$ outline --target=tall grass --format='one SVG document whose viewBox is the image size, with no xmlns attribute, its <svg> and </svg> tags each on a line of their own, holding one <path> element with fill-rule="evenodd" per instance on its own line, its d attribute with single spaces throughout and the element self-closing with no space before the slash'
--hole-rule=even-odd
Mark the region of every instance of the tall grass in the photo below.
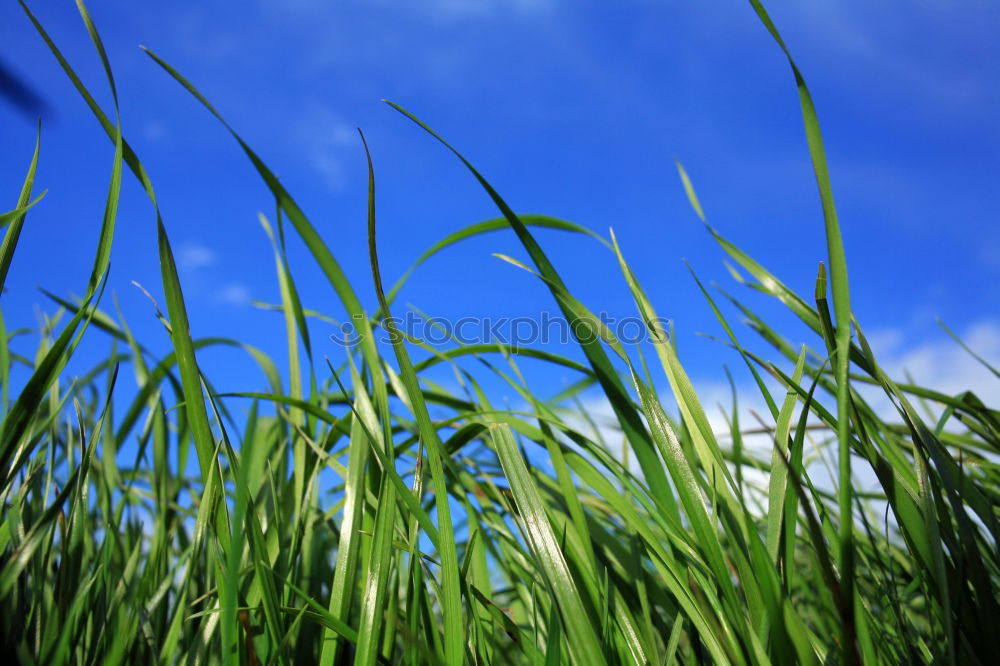
<svg viewBox="0 0 1000 666">
<path fill-rule="evenodd" d="M 617 239 L 601 240 L 616 259 L 639 313 L 648 324 L 655 360 L 622 343 L 574 296 L 531 232 L 536 225 L 590 234 L 558 219 L 519 216 L 459 152 L 407 110 L 391 105 L 465 165 L 500 211 L 498 219 L 471 226 L 432 248 L 432 253 L 478 234 L 510 228 L 525 248 L 534 273 L 568 319 L 576 321 L 585 365 L 545 352 L 496 344 L 423 350 L 419 363 L 410 354 L 421 344 L 392 330 L 395 287 L 386 293 L 378 260 L 375 170 L 369 156 L 368 219 L 372 280 L 380 308 L 369 313 L 317 230 L 262 160 L 189 81 L 150 51 L 153 61 L 212 112 L 237 141 L 273 195 L 279 215 L 262 221 L 272 240 L 288 353 L 285 377 L 275 361 L 245 344 L 198 337 L 190 328 L 168 233 L 149 176 L 122 133 L 112 69 L 83 2 L 79 10 L 106 73 L 114 108 L 102 110 L 25 5 L 25 11 L 116 148 L 91 276 L 78 302 L 59 301 L 32 354 L 6 329 L 0 337 L 3 398 L 0 436 L 0 637 L 5 653 L 20 663 L 374 664 L 991 663 L 1000 650 L 998 527 L 1000 414 L 969 391 L 956 396 L 894 380 L 883 372 L 851 310 L 847 268 L 817 117 L 804 78 L 789 55 L 824 214 L 828 263 L 820 263 L 814 294 L 798 295 L 708 225 L 688 175 L 677 165 L 692 205 L 745 286 L 776 299 L 813 332 L 812 344 L 799 349 L 737 298 L 719 292 L 773 348 L 773 361 L 747 351 L 714 294 L 695 281 L 755 383 L 757 395 L 735 395 L 726 433 L 716 433 L 674 347 Z M 166 310 L 158 315 L 173 345 L 166 357 L 152 354 L 101 297 L 108 272 L 122 172 L 139 179 L 155 211 Z M 301 238 L 362 335 L 337 366 L 315 356 L 309 329 L 284 245 L 285 223 Z M 236 345 L 250 355 L 268 377 L 270 392 L 219 395 L 199 368 L 198 358 L 218 345 Z M 571 368 L 581 379 L 557 404 L 539 399 L 518 370 L 522 357 Z M 0 281 L 5 280 L 34 190 L 37 145 L 0 249 Z M 596 386 L 614 414 L 628 464 L 618 457 L 576 397 Z M 110 338 L 113 351 L 84 374 L 70 377 L 66 368 L 83 335 Z M 768 452 L 747 445 L 737 400 L 764 402 Z M 498 377 L 524 400 L 521 412 L 496 406 L 480 383 Z M 451 394 L 425 379 L 428 371 L 451 365 L 462 389 Z M 789 53 L 761 4 L 750 3 L 781 49 Z M 375 342 L 381 324 L 399 334 L 391 347 Z M 876 492 L 857 492 L 859 474 L 877 479 Z M 889 415 L 864 397 L 878 393 L 893 406 Z M 113 414 L 110 398 L 124 394 L 128 409 Z M 120 388 L 126 368 L 134 375 L 139 390 Z M 226 406 L 250 405 L 240 424 Z M 339 479 L 333 488 L 321 487 L 328 469 Z M 21 367 L 29 377 L 15 387 L 11 378 Z"/>
</svg>

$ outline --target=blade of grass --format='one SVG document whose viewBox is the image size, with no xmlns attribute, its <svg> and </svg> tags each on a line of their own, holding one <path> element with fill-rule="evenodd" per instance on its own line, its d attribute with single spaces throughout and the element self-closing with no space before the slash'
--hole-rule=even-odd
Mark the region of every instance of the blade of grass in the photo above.
<svg viewBox="0 0 1000 666">
<path fill-rule="evenodd" d="M 528 541 L 551 588 L 554 599 L 558 605 L 567 636 L 568 646 L 573 662 L 577 664 L 606 664 L 597 634 L 588 620 L 579 592 L 561 550 L 560 544 L 549 522 L 542 499 L 534 483 L 508 426 L 504 424 L 493 424 L 489 431 L 494 446 L 505 474 L 511 485 L 511 491 L 524 524 L 523 537 Z"/>
<path fill-rule="evenodd" d="M 808 146 L 822 205 L 824 217 L 836 327 L 834 367 L 837 387 L 839 461 L 838 480 L 840 521 L 839 534 L 840 548 L 839 565 L 846 598 L 842 648 L 844 660 L 857 664 L 858 657 L 855 644 L 854 605 L 854 586 L 853 502 L 851 476 L 849 359 L 851 343 L 851 308 L 846 257 L 831 186 L 828 167 L 816 109 L 804 78 L 774 24 L 759 0 L 749 0 L 756 14 L 785 55 L 792 70 L 798 92 Z"/>
<path fill-rule="evenodd" d="M 41 133 L 41 121 L 39 120 L 34 150 L 15 210 L 3 215 L 3 225 L 10 224 L 5 233 L 0 249 L 0 294 L 4 289 L 4 285 L 21 231 L 27 210 L 36 204 L 41 197 L 30 203 L 37 167 L 39 154 Z"/>
<path fill-rule="evenodd" d="M 367 145 L 362 134 L 368 166 L 369 183 L 368 198 L 368 217 L 369 249 L 373 278 L 379 303 L 386 316 L 386 325 L 393 341 L 393 346 L 406 392 L 418 424 L 421 441 L 427 450 L 434 490 L 440 536 L 439 550 L 442 567 L 442 597 L 440 601 L 443 610 L 445 645 L 444 660 L 446 664 L 457 665 L 464 661 L 465 634 L 458 574 L 459 568 L 444 468 L 444 459 L 446 454 L 430 419 L 417 376 L 396 325 L 392 318 L 383 289 L 376 248 L 376 231 L 374 169 Z"/>
</svg>

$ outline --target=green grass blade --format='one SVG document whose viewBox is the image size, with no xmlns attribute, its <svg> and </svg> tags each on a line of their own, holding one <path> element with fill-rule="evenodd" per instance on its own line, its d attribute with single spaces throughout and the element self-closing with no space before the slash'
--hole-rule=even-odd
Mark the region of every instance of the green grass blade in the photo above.
<svg viewBox="0 0 1000 666">
<path fill-rule="evenodd" d="M 442 597 L 440 601 L 443 611 L 445 644 L 444 659 L 447 664 L 456 665 L 464 661 L 465 634 L 458 574 L 459 568 L 444 468 L 445 453 L 437 433 L 430 419 L 417 376 L 399 331 L 391 317 L 387 301 L 383 290 L 377 255 L 375 231 L 376 227 L 374 172 L 370 154 L 365 143 L 365 152 L 368 159 L 369 179 L 368 214 L 369 248 L 373 278 L 380 306 L 386 315 L 386 325 L 393 341 L 393 345 L 402 378 L 411 407 L 417 420 L 421 441 L 427 449 L 437 510 L 440 539 L 439 551 L 442 565 Z"/>
<path fill-rule="evenodd" d="M 490 436 L 508 481 L 523 524 L 523 535 L 528 542 L 551 589 L 555 601 L 558 605 L 573 662 L 577 664 L 606 664 L 597 634 L 589 620 L 573 577 L 563 556 L 559 541 L 552 529 L 540 494 L 519 451 L 509 426 L 501 423 L 490 427 Z"/>
<path fill-rule="evenodd" d="M 853 590 L 854 580 L 853 508 L 850 437 L 850 395 L 848 371 L 851 342 L 851 309 L 846 256 L 831 187 L 827 162 L 817 114 L 806 82 L 779 33 L 759 0 L 749 0 L 759 18 L 787 58 L 796 82 L 810 155 L 823 209 L 830 269 L 830 285 L 833 297 L 836 328 L 836 353 L 834 367 L 837 386 L 839 461 L 838 481 L 840 521 L 840 542 L 839 563 L 846 595 L 849 600 L 844 606 L 847 612 L 843 625 L 843 648 L 845 660 L 855 663 L 859 660 L 855 647 L 855 638 Z"/>
<path fill-rule="evenodd" d="M 2 292 L 21 231 L 26 213 L 41 197 L 30 203 L 37 167 L 39 154 L 41 133 L 41 124 L 39 120 L 34 150 L 15 210 L 3 215 L 1 227 L 10 224 L 5 233 L 0 249 L 0 292 Z"/>
</svg>

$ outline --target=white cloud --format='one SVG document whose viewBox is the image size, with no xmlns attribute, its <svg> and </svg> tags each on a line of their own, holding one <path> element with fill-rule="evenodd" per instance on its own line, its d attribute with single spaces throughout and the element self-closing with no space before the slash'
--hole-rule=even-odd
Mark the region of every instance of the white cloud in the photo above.
<svg viewBox="0 0 1000 666">
<path fill-rule="evenodd" d="M 151 143 L 158 143 L 168 138 L 169 132 L 166 126 L 160 120 L 150 120 L 145 123 L 142 128 L 142 133 L 145 140 Z"/>
<path fill-rule="evenodd" d="M 711 381 L 696 382 L 696 391 L 707 419 L 719 441 L 728 443 L 730 430 L 729 420 L 732 414 L 732 394 L 728 384 Z M 771 421 L 766 404 L 755 383 L 737 386 L 740 425 L 742 430 L 756 430 L 762 425 L 753 414 L 759 415 L 767 424 Z M 618 446 L 622 439 L 622 434 L 613 411 L 605 397 L 601 395 L 583 401 L 584 408 L 597 425 L 601 436 L 611 445 Z M 744 445 L 758 452 L 771 450 L 772 440 L 767 436 L 751 435 L 744 438 Z M 676 418 L 675 402 L 669 386 L 658 387 L 661 405 Z M 786 392 L 774 382 L 768 382 L 768 388 L 779 405 Z M 581 430 L 588 432 L 590 427 L 580 421 Z M 620 449 L 615 448 L 615 454 L 620 457 Z"/>
<path fill-rule="evenodd" d="M 343 190 L 346 185 L 346 170 L 343 163 L 348 156 L 348 151 L 353 150 L 351 157 L 357 158 L 358 144 L 359 140 L 357 132 L 328 106 L 314 103 L 301 115 L 295 130 L 296 139 L 313 168 L 322 177 L 328 188 L 334 191 Z"/>
<path fill-rule="evenodd" d="M 231 305 L 244 305 L 250 302 L 250 291 L 248 287 L 241 283 L 229 283 L 214 292 L 214 300 L 219 303 Z"/>
<path fill-rule="evenodd" d="M 908 383 L 907 375 L 912 377 L 913 383 L 949 395 L 955 395 L 971 389 L 985 404 L 1000 404 L 1000 381 L 976 359 L 943 332 L 938 338 L 907 346 L 905 332 L 897 329 L 882 329 L 869 339 L 876 357 L 885 372 L 896 381 Z M 968 347 L 994 366 L 1000 365 L 1000 322 L 987 319 L 975 323 L 959 334 Z"/>
<path fill-rule="evenodd" d="M 559 0 L 434 0 L 427 4 L 431 11 L 442 17 L 476 17 L 489 16 L 496 12 L 507 12 L 519 15 L 526 15 L 537 14 L 549 11 L 557 4 Z"/>
<path fill-rule="evenodd" d="M 392 0 L 356 0 L 352 2 L 344 3 L 376 8 L 382 11 L 406 12 L 432 19 L 469 19 L 487 18 L 501 12 L 519 15 L 532 15 L 547 12 L 560 4 L 560 0 L 425 0 L 412 6 Z M 259 3 L 260 11 L 266 15 L 272 15 L 277 12 L 296 15 L 300 17 L 314 19 L 318 12 L 330 10 L 331 6 L 327 0 L 290 0 L 280 4 L 264 1 Z"/>
<path fill-rule="evenodd" d="M 982 262 L 986 267 L 994 271 L 1000 266 L 1000 239 L 983 239 L 980 249 L 979 255 Z"/>
<path fill-rule="evenodd" d="M 842 68 L 847 73 L 860 68 L 879 75 L 881 81 L 895 84 L 940 106 L 978 110 L 990 90 L 978 69 L 960 58 L 944 59 L 938 49 L 917 46 L 891 27 L 887 28 L 884 19 L 891 17 L 892 8 L 874 6 L 861 13 L 843 3 L 828 2 L 824 3 L 789 3 L 789 18 L 796 18 L 801 25 L 785 28 L 788 34 L 808 34 L 816 36 L 814 48 L 834 49 L 854 62 L 854 67 Z M 964 8 L 954 11 L 944 9 L 928 12 L 928 16 L 935 16 L 942 25 L 956 29 L 969 28 L 975 24 L 978 8 Z M 969 35 L 970 43 L 976 44 L 976 36 Z"/>
<path fill-rule="evenodd" d="M 898 383 L 909 383 L 908 376 L 918 385 L 949 395 L 956 395 L 971 389 L 986 405 L 1000 405 L 1000 380 L 943 332 L 932 339 L 911 340 L 904 329 L 883 328 L 866 335 L 881 368 Z M 773 426 L 773 420 L 755 383 L 737 385 L 740 427 L 742 431 L 758 431 L 742 437 L 745 449 L 768 461 L 774 438 L 761 425 Z M 722 447 L 728 448 L 731 444 L 729 419 L 732 411 L 732 396 L 727 382 L 695 380 L 696 390 L 711 427 Z M 994 366 L 1000 366 L 1000 322 L 986 318 L 957 333 L 970 348 Z M 613 455 L 621 461 L 623 437 L 609 404 L 602 395 L 583 401 L 584 408 L 597 426 Z M 879 387 L 868 387 L 858 384 L 858 390 L 880 416 L 892 422 L 900 421 L 895 408 Z M 808 433 L 805 451 L 806 462 L 818 460 L 819 449 L 815 444 L 832 434 L 825 430 Z M 870 470 L 859 464 L 855 469 L 855 476 L 861 487 L 868 487 L 877 482 Z M 832 479 L 814 464 L 809 470 L 813 481 L 824 487 L 832 487 Z M 750 471 L 744 474 L 747 483 L 766 489 L 767 475 Z M 668 386 L 660 386 L 661 403 L 669 411 L 674 411 L 674 400 Z M 779 408 L 785 397 L 785 390 L 769 380 L 768 387 Z M 569 415 L 568 420 L 583 432 L 591 432 L 582 418 Z M 641 476 L 634 454 L 629 454 L 629 468 L 636 476 Z M 801 406 L 797 404 L 793 419 L 798 420 Z M 836 454 L 832 451 L 826 451 L 828 460 Z"/>
<path fill-rule="evenodd" d="M 177 260 L 178 264 L 182 269 L 193 270 L 212 265 L 216 262 L 217 258 L 216 253 L 212 249 L 197 242 L 185 242 L 178 248 L 177 255 Z"/>
</svg>

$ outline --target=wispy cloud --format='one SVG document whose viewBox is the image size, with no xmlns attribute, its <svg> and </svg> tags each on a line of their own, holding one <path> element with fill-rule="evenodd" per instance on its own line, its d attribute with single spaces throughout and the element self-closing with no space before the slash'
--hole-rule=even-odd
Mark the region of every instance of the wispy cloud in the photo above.
<svg viewBox="0 0 1000 666">
<path fill-rule="evenodd" d="M 142 135 L 145 140 L 151 143 L 155 143 L 163 141 L 169 137 L 169 132 L 167 126 L 162 122 L 158 120 L 148 120 L 142 127 Z"/>
<path fill-rule="evenodd" d="M 915 384 L 949 395 L 956 395 L 970 389 L 988 405 L 1000 404 L 1000 381 L 976 359 L 944 333 L 931 339 L 913 340 L 903 328 L 883 328 L 866 336 L 881 367 L 894 380 L 906 384 L 911 377 Z M 696 391 L 713 431 L 724 448 L 730 445 L 731 391 L 728 383 L 714 380 L 695 380 Z M 970 348 L 994 366 L 1000 365 L 1000 321 L 984 319 L 969 326 L 958 334 Z M 606 441 L 613 455 L 622 459 L 623 436 L 608 402 L 602 395 L 584 401 L 584 409 L 597 426 L 599 436 Z M 771 426 L 773 422 L 756 385 L 748 382 L 737 386 L 740 430 L 763 430 L 762 425 Z M 878 388 L 858 386 L 859 390 L 881 417 L 892 422 L 899 419 L 896 409 Z M 742 437 L 746 449 L 766 458 L 773 445 L 773 435 L 764 432 Z M 660 387 L 661 399 L 665 408 L 672 411 L 673 400 L 668 386 Z M 773 384 L 768 387 L 779 406 L 785 395 L 784 389 Z M 855 472 L 863 484 L 874 478 L 860 465 Z M 641 476 L 634 454 L 629 453 L 630 471 Z M 585 433 L 590 427 L 581 419 L 570 417 L 572 422 Z M 750 474 L 747 478 L 755 483 L 766 483 L 766 475 Z M 807 457 L 812 455 L 807 447 Z"/>
<path fill-rule="evenodd" d="M 1000 404 L 1000 381 L 977 360 L 952 340 L 944 335 L 937 339 L 908 344 L 904 330 L 890 328 L 880 331 L 871 343 L 876 356 L 883 368 L 891 377 L 903 381 L 910 375 L 916 384 L 950 395 L 955 395 L 967 390 L 973 391 L 987 404 Z M 959 334 L 965 343 L 980 356 L 994 365 L 1000 365 L 1000 321 L 986 319 L 975 323 Z"/>
<path fill-rule="evenodd" d="M 352 148 L 356 151 L 357 133 L 352 127 L 327 105 L 313 104 L 306 109 L 296 124 L 295 136 L 310 164 L 321 177 L 330 190 L 337 191 L 343 190 L 347 183 L 346 172 L 344 165 L 348 150 Z"/>
<path fill-rule="evenodd" d="M 521 15 L 533 15 L 547 12 L 561 4 L 561 0 L 427 0 L 411 7 L 393 0 L 349 0 L 342 5 L 352 5 L 388 11 L 417 14 L 429 19 L 446 19 L 485 18 L 501 13 Z M 331 9 L 330 3 L 323 0 L 291 0 L 281 4 L 281 11 L 286 14 L 312 16 Z M 262 1 L 259 6 L 261 11 L 266 13 L 278 10 L 274 3 Z"/>
<path fill-rule="evenodd" d="M 182 269 L 189 270 L 195 270 L 212 265 L 216 262 L 217 258 L 215 251 L 208 247 L 197 242 L 189 241 L 180 245 L 177 251 L 177 260 L 178 264 Z"/>
<path fill-rule="evenodd" d="M 236 282 L 232 282 L 224 285 L 218 289 L 213 294 L 213 298 L 217 303 L 229 305 L 245 305 L 249 303 L 250 299 L 250 289 L 244 284 Z"/>
<path fill-rule="evenodd" d="M 449 17 L 481 17 L 488 16 L 501 12 L 523 15 L 527 14 L 531 15 L 543 13 L 550 11 L 559 4 L 559 0 L 432 0 L 428 4 L 432 11 L 440 16 Z"/>
<path fill-rule="evenodd" d="M 219 263 L 219 256 L 213 249 L 194 241 L 188 241 L 179 245 L 176 252 L 177 265 L 187 273 L 185 280 L 186 294 L 190 297 L 208 298 L 211 302 L 221 305 L 241 306 L 250 303 L 250 288 L 243 283 L 236 281 L 225 282 L 220 285 L 212 276 L 219 271 L 209 269 Z"/>
</svg>

